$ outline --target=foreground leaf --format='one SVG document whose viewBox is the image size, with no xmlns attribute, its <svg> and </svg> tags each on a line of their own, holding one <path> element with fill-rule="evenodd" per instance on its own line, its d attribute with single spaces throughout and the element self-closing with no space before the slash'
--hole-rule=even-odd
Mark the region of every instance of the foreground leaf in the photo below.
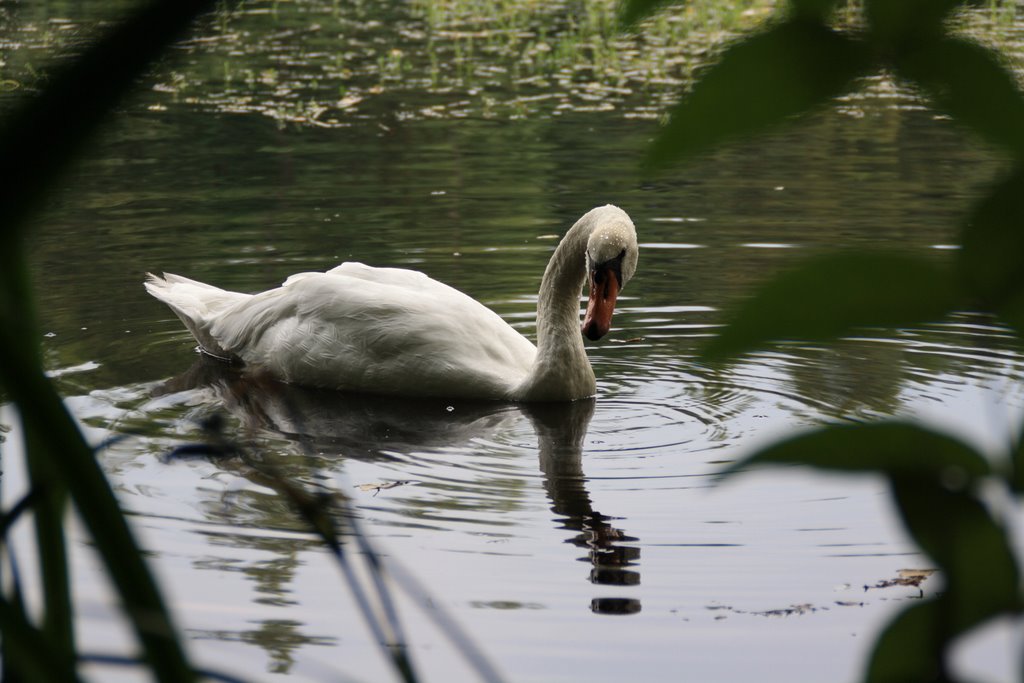
<svg viewBox="0 0 1024 683">
<path fill-rule="evenodd" d="M 1024 493 L 1024 434 L 1019 435 L 1011 456 L 1009 483 L 1013 491 L 1019 495 Z"/>
<path fill-rule="evenodd" d="M 842 0 L 790 0 L 790 5 L 796 14 L 802 16 L 822 20 L 827 19 L 835 10 Z"/>
<path fill-rule="evenodd" d="M 38 492 L 33 507 L 36 547 L 39 559 L 39 572 L 42 580 L 43 606 L 42 630 L 51 647 L 70 663 L 75 660 L 74 620 L 64 525 L 68 509 L 68 494 L 60 473 L 54 469 L 54 462 L 40 451 L 46 440 L 26 431 L 25 442 L 27 472 L 32 490 Z"/>
<path fill-rule="evenodd" d="M 934 599 L 913 605 L 895 617 L 876 640 L 865 677 L 866 683 L 905 683 L 909 681 L 935 681 L 944 680 L 942 676 L 944 665 L 940 644 L 935 631 L 942 612 Z"/>
<path fill-rule="evenodd" d="M 924 89 L 938 108 L 953 116 L 955 120 L 969 128 L 981 138 L 1019 156 L 1024 154 L 1024 97 L 1019 87 L 1017 79 L 996 52 L 969 39 L 944 36 L 915 41 L 913 50 L 898 53 L 894 61 L 899 75 L 914 81 Z"/>
<path fill-rule="evenodd" d="M 907 530 L 924 551 L 937 563 L 944 575 L 946 588 L 943 598 L 945 636 L 951 638 L 995 616 L 1021 610 L 1019 569 L 1006 532 L 969 488 L 952 488 L 940 481 L 926 478 L 900 476 L 892 480 L 893 496 Z"/>
<path fill-rule="evenodd" d="M 45 89 L 24 101 L 0 122 L 0 187 L 4 193 L 0 205 L 0 236 L 7 237 L 23 228 L 25 218 L 51 188 L 56 175 L 72 161 L 99 124 L 163 50 L 185 30 L 193 19 L 216 4 L 213 0 L 164 0 L 131 4 L 141 7 L 74 59 L 49 74 Z"/>
<path fill-rule="evenodd" d="M 706 150 L 725 140 L 756 133 L 821 104 L 846 91 L 855 77 L 863 74 L 871 65 L 869 53 L 861 43 L 813 21 L 794 19 L 776 25 L 735 44 L 725 52 L 717 63 L 708 69 L 672 113 L 669 121 L 650 148 L 647 161 L 650 166 L 660 166 L 673 159 Z"/>
<path fill-rule="evenodd" d="M 988 462 L 971 447 L 958 440 L 912 424 L 892 422 L 857 425 L 833 425 L 777 443 L 731 465 L 720 474 L 725 477 L 754 465 L 773 464 L 801 464 L 834 471 L 883 473 L 899 477 L 918 477 L 932 481 L 953 478 L 966 482 L 990 473 Z"/>
<path fill-rule="evenodd" d="M 3 634 L 5 655 L 13 660 L 5 663 L 5 673 L 15 680 L 42 681 L 48 683 L 75 682 L 80 680 L 73 667 L 73 660 L 65 656 L 65 652 L 54 648 L 45 635 L 29 622 L 20 606 L 9 603 L 0 598 L 0 630 Z"/>
<path fill-rule="evenodd" d="M 995 186 L 991 194 L 975 206 L 961 234 L 960 268 L 965 282 L 970 293 L 991 309 L 997 309 L 1024 291 L 1024 168 L 1019 168 Z"/>
<path fill-rule="evenodd" d="M 904 254 L 856 252 L 828 255 L 812 259 L 770 281 L 737 309 L 719 335 L 703 349 L 704 359 L 719 359 L 752 350 L 769 342 L 787 340 L 820 341 L 834 339 L 863 327 L 883 327 L 924 323 L 939 318 L 955 307 L 959 299 L 959 292 L 949 271 L 927 259 Z"/>
<path fill-rule="evenodd" d="M 967 0 L 866 0 L 864 6 L 865 13 L 875 38 L 890 44 L 906 44 L 924 34 L 933 34 L 942 30 L 944 21 L 957 6 L 965 4 Z"/>
<path fill-rule="evenodd" d="M 878 638 L 868 666 L 866 680 L 870 683 L 901 683 L 905 681 L 951 681 L 945 657 L 955 639 L 985 621 L 1002 614 L 1021 611 L 1019 571 L 1005 531 L 989 514 L 982 503 L 967 489 L 952 490 L 938 482 L 910 477 L 892 479 L 892 490 L 904 522 L 911 535 L 942 569 L 947 587 L 939 596 L 906 609 L 892 621 Z"/>
</svg>

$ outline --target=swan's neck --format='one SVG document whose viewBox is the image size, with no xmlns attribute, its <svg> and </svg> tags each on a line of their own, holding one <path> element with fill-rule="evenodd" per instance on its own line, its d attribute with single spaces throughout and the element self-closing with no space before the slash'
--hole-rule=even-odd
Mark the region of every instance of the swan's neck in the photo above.
<svg viewBox="0 0 1024 683">
<path fill-rule="evenodd" d="M 580 294 L 586 278 L 586 247 L 593 225 L 592 221 L 580 221 L 566 234 L 552 256 L 544 273 L 538 297 L 537 314 L 537 357 L 526 383 L 531 400 L 565 400 L 592 396 L 596 390 L 594 374 L 586 354 L 580 327 Z"/>
</svg>

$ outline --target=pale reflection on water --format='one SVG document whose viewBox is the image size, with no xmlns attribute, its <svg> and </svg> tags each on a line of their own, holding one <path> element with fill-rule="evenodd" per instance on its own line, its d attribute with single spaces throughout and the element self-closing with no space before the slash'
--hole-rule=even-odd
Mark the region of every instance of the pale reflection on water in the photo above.
<svg viewBox="0 0 1024 683">
<path fill-rule="evenodd" d="M 536 434 L 536 453 L 557 528 L 577 532 L 569 541 L 585 552 L 581 559 L 592 563 L 590 581 L 596 585 L 627 586 L 640 584 L 640 573 L 630 568 L 640 560 L 639 540 L 612 526 L 613 518 L 593 509 L 583 468 L 583 448 L 596 402 L 592 399 L 563 404 L 514 405 L 489 402 L 416 401 L 365 395 L 349 395 L 309 389 L 246 377 L 241 371 L 201 356 L 189 371 L 159 387 L 157 395 L 184 392 L 211 392 L 211 405 L 223 407 L 238 423 L 237 434 L 270 432 L 285 436 L 304 457 L 296 457 L 295 463 L 281 462 L 281 471 L 290 481 L 315 476 L 316 471 L 338 466 L 327 454 L 366 461 L 408 459 L 427 450 L 443 455 L 472 451 L 473 447 L 510 430 L 515 422 L 526 420 Z M 595 596 L 590 605 L 594 612 L 625 614 L 640 611 L 639 599 Z M 459 496 L 458 488 L 433 476 L 433 481 L 396 480 L 363 485 L 362 490 L 390 491 L 389 485 L 435 485 Z"/>
</svg>

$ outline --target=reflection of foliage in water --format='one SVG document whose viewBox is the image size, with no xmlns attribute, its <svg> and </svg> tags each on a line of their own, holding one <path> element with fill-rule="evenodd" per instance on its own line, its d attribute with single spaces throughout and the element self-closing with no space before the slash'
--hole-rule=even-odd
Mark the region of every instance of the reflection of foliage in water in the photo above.
<svg viewBox="0 0 1024 683">
<path fill-rule="evenodd" d="M 301 647 L 310 645 L 323 646 L 336 645 L 337 639 L 331 636 L 312 636 L 301 633 L 302 623 L 293 620 L 279 619 L 256 622 L 253 629 L 242 631 L 208 630 L 190 630 L 190 637 L 197 640 L 212 640 L 222 642 L 238 642 L 258 645 L 270 655 L 272 662 L 268 672 L 275 674 L 286 674 L 290 672 L 295 660 L 294 652 Z"/>
</svg>

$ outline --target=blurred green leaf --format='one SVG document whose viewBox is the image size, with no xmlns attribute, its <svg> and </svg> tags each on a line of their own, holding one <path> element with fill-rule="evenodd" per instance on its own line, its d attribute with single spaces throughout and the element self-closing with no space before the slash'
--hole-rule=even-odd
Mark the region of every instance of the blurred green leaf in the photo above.
<svg viewBox="0 0 1024 683">
<path fill-rule="evenodd" d="M 771 341 L 792 340 L 816 341 L 834 339 L 860 327 L 914 324 L 934 320 L 949 312 L 959 302 L 959 291 L 949 270 L 921 257 L 887 252 L 856 252 L 818 256 L 770 280 L 735 310 L 718 336 L 709 342 L 703 351 L 704 359 L 719 359 L 751 350 Z"/>
<path fill-rule="evenodd" d="M 824 21 L 833 13 L 838 5 L 845 4 L 845 0 L 790 0 L 790 5 L 795 13 L 799 16 L 820 20 Z"/>
<path fill-rule="evenodd" d="M 997 52 L 966 38 L 944 36 L 916 41 L 911 49 L 897 53 L 894 62 L 898 74 L 917 83 L 931 98 L 936 106 L 952 116 L 983 139 L 1019 156 L 1024 154 L 1024 98 L 1015 76 Z"/>
<path fill-rule="evenodd" d="M 54 461 L 38 451 L 46 444 L 44 439 L 26 429 L 27 468 L 31 489 L 38 492 L 33 508 L 33 515 L 43 594 L 43 632 L 51 647 L 71 663 L 75 658 L 75 644 L 73 620 L 73 611 L 64 524 L 68 508 L 68 493 L 60 472 L 54 470 Z"/>
<path fill-rule="evenodd" d="M 899 613 L 876 639 L 865 677 L 866 683 L 899 683 L 949 680 L 944 677 L 941 645 L 936 636 L 936 627 L 940 619 L 940 609 L 935 600 L 929 600 L 911 606 Z"/>
<path fill-rule="evenodd" d="M 1000 302 L 996 310 L 1002 319 L 1014 327 L 1018 338 L 1024 337 L 1024 288 L 1019 288 Z"/>
<path fill-rule="evenodd" d="M 957 6 L 966 4 L 965 0 L 865 0 L 864 10 L 873 34 L 879 40 L 890 43 L 905 43 L 922 33 L 933 33 L 941 30 L 943 22 Z"/>
<path fill-rule="evenodd" d="M 1009 478 L 1011 489 L 1019 495 L 1024 494 L 1024 434 L 1019 435 L 1012 454 L 1012 459 L 1010 464 L 1011 470 Z"/>
<path fill-rule="evenodd" d="M 619 5 L 619 18 L 621 27 L 628 29 L 632 27 L 638 22 L 655 13 L 660 7 L 670 4 L 682 4 L 682 0 L 622 0 Z"/>
<path fill-rule="evenodd" d="M 754 465 L 787 463 L 805 465 L 836 471 L 885 473 L 894 476 L 918 477 L 932 481 L 952 478 L 967 482 L 990 473 L 988 462 L 971 447 L 954 438 L 909 423 L 889 422 L 857 425 L 832 425 L 768 446 L 749 457 L 731 465 L 720 474 L 725 477 Z"/>
<path fill-rule="evenodd" d="M 794 19 L 776 25 L 742 40 L 727 49 L 718 62 L 707 70 L 671 114 L 671 118 L 649 149 L 647 166 L 660 166 L 676 158 L 704 151 L 725 140 L 753 134 L 824 103 L 847 90 L 854 78 L 866 72 L 871 66 L 870 54 L 861 43 L 813 21 Z"/>
<path fill-rule="evenodd" d="M 997 309 L 1020 294 L 1024 288 L 1024 169 L 1019 168 L 996 185 L 991 193 L 974 207 L 961 233 L 960 267 L 968 291 L 990 309 Z"/>
<path fill-rule="evenodd" d="M 24 220 L 45 193 L 51 190 L 54 178 L 75 156 L 100 122 L 160 54 L 199 14 L 215 6 L 214 0 L 164 0 L 148 2 L 108 32 L 106 36 L 50 75 L 44 90 L 25 100 L 0 123 L 0 186 L 2 193 L 0 204 L 0 237 L 21 230 Z"/>
<path fill-rule="evenodd" d="M 4 661 L 4 670 L 6 674 L 16 674 L 11 678 L 18 681 L 36 681 L 42 683 L 54 683 L 79 681 L 73 666 L 73 660 L 67 657 L 64 652 L 55 649 L 43 634 L 29 622 L 21 606 L 0 599 L 0 631 L 3 635 L 3 654 L 14 661 Z"/>
<path fill-rule="evenodd" d="M 893 495 L 907 530 L 924 551 L 940 566 L 946 582 L 944 625 L 947 637 L 951 638 L 994 616 L 1019 610 L 1021 606 L 1019 570 L 1005 529 L 993 519 L 984 505 L 969 488 L 950 486 L 938 481 L 922 477 L 897 476 L 892 481 Z"/>
</svg>

